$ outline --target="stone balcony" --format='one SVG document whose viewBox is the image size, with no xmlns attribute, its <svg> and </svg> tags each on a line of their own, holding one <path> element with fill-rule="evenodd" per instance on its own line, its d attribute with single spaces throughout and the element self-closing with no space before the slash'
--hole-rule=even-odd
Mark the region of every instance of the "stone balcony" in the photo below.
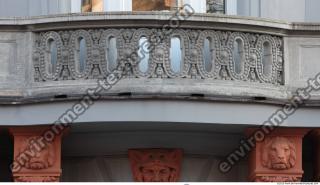
<svg viewBox="0 0 320 185">
<path fill-rule="evenodd" d="M 314 24 L 291 23 L 262 19 L 234 16 L 199 14 L 195 14 L 179 22 L 180 26 L 171 29 L 171 33 L 166 35 L 163 30 L 163 26 L 169 24 L 172 13 L 168 12 L 118 12 L 108 13 L 74 14 L 36 17 L 4 18 L 0 19 L 0 95 L 2 104 L 15 104 L 51 101 L 73 100 L 81 98 L 85 93 L 87 89 L 97 87 L 97 79 L 103 79 L 117 68 L 123 69 L 123 77 L 115 86 L 102 94 L 104 99 L 145 98 L 162 98 L 256 102 L 279 104 L 285 103 L 294 94 L 296 89 L 306 86 L 308 78 L 314 77 L 320 70 L 320 25 Z M 305 104 L 312 106 L 319 105 L 320 93 L 314 93 L 312 98 Z M 140 60 L 125 60 L 133 53 L 141 54 L 142 50 L 145 54 Z"/>
</svg>

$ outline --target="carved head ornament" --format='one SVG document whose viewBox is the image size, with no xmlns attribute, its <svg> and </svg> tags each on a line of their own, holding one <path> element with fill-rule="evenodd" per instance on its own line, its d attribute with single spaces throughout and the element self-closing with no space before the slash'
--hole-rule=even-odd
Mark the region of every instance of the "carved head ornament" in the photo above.
<svg viewBox="0 0 320 185">
<path fill-rule="evenodd" d="M 179 180 L 180 171 L 181 165 L 182 154 L 182 150 L 178 149 L 143 149 L 139 150 L 129 150 L 129 157 L 135 181 L 140 182 L 175 182 Z"/>
<path fill-rule="evenodd" d="M 271 137 L 273 138 L 266 139 L 262 149 L 262 163 L 264 167 L 275 170 L 284 170 L 289 169 L 295 166 L 296 162 L 296 148 L 293 142 L 288 139 L 284 137 Z"/>
<path fill-rule="evenodd" d="M 24 154 L 28 154 L 29 158 L 25 162 L 24 168 L 28 169 L 37 170 L 46 169 L 52 167 L 55 161 L 55 152 L 52 143 L 43 142 L 43 138 L 38 137 L 34 136 L 35 137 L 30 137 L 26 139 L 24 143 L 23 142 L 20 151 L 21 156 Z"/>
</svg>

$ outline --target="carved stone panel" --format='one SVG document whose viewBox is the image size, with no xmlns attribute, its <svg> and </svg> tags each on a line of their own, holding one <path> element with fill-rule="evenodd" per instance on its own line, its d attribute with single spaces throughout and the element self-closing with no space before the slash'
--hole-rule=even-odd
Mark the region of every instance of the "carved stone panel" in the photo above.
<svg viewBox="0 0 320 185">
<path fill-rule="evenodd" d="M 179 149 L 133 149 L 129 151 L 129 157 L 132 171 L 135 182 L 176 182 L 179 180 L 181 167 L 181 163 L 183 152 Z"/>
<path fill-rule="evenodd" d="M 10 128 L 10 131 L 13 136 L 14 140 L 14 160 L 12 166 L 13 179 L 17 182 L 58 182 L 61 174 L 61 140 L 62 134 L 58 135 L 42 135 L 50 132 L 50 127 L 41 126 L 37 127 L 32 126 L 30 127 L 18 127 Z"/>
<path fill-rule="evenodd" d="M 141 28 L 136 29 L 100 29 L 60 31 L 61 32 L 52 31 L 36 33 L 36 37 L 33 56 L 34 68 L 34 82 L 40 82 L 53 81 L 76 80 L 99 79 L 104 78 L 113 71 L 110 66 L 115 70 L 123 71 L 122 78 L 158 78 L 181 79 L 201 79 L 235 81 L 241 81 L 249 83 L 263 83 L 275 85 L 283 85 L 283 38 L 278 36 L 271 35 L 240 32 L 209 30 L 201 30 L 175 29 L 171 35 L 166 35 L 161 29 Z M 147 39 L 149 47 L 148 52 L 148 60 L 143 73 L 138 66 L 146 54 L 141 55 L 141 38 Z M 211 56 L 212 67 L 209 71 L 204 64 L 205 56 Z M 86 56 L 81 59 L 86 62 L 83 70 L 77 70 L 80 61 L 79 57 L 84 56 L 84 51 Z M 82 53 L 79 49 L 79 39 L 85 41 L 85 49 Z M 171 61 L 175 53 L 181 53 L 181 61 Z M 51 61 L 53 55 L 57 61 L 48 73 L 48 66 L 52 66 Z M 50 53 L 50 43 L 55 41 L 54 54 Z M 178 71 L 172 71 L 172 65 L 180 66 Z M 117 56 L 116 64 L 111 59 L 109 55 Z M 115 44 L 110 46 L 110 39 L 115 38 Z M 177 38 L 180 42 L 176 46 L 172 41 Z"/>
<path fill-rule="evenodd" d="M 297 152 L 295 144 L 289 139 L 285 137 L 280 137 L 276 136 L 276 137 L 267 138 L 264 142 L 262 149 L 262 165 L 267 168 L 274 170 L 284 170 L 293 168 L 296 164 L 297 156 L 296 157 Z"/>
<path fill-rule="evenodd" d="M 263 141 L 256 141 L 255 148 L 251 151 L 249 161 L 249 180 L 259 182 L 287 182 L 300 181 L 302 177 L 303 173 L 302 166 L 302 140 L 304 136 L 308 131 L 308 129 L 295 128 L 275 128 L 275 130 L 265 134 Z M 258 129 L 247 129 L 247 135 L 249 136 L 253 135 Z"/>
<path fill-rule="evenodd" d="M 41 143 L 36 143 L 42 140 L 40 136 L 36 136 L 26 137 L 21 138 L 17 136 L 16 140 L 20 141 L 19 145 L 19 154 L 17 154 L 23 156 L 21 155 L 29 149 L 31 150 L 30 155 L 31 153 L 29 160 L 26 160 L 25 163 L 24 167 L 27 169 L 32 170 L 38 170 L 47 169 L 53 166 L 56 160 L 55 151 L 55 147 L 54 149 L 53 143 L 44 143 L 43 147 L 42 148 Z"/>
</svg>

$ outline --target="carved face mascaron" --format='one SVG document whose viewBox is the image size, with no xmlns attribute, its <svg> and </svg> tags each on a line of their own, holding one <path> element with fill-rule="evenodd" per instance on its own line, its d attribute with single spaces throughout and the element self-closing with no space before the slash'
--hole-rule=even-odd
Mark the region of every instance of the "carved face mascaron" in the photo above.
<svg viewBox="0 0 320 185">
<path fill-rule="evenodd" d="M 129 157 L 131 164 L 135 181 L 140 182 L 174 182 L 178 181 L 180 170 L 181 161 L 182 155 L 182 151 L 177 149 L 176 150 L 154 149 L 150 149 L 148 150 L 129 150 Z"/>
<path fill-rule="evenodd" d="M 262 163 L 264 167 L 275 170 L 283 170 L 293 168 L 296 162 L 296 148 L 293 142 L 292 142 L 288 139 L 284 137 L 272 137 L 274 138 L 266 139 L 262 149 Z"/>
<path fill-rule="evenodd" d="M 24 166 L 25 168 L 35 170 L 46 169 L 52 166 L 54 163 L 55 158 L 54 151 L 52 144 L 53 143 L 46 143 L 46 145 L 40 150 L 38 150 L 38 149 L 40 145 L 36 145 L 37 141 L 38 141 L 39 137 L 31 137 L 27 139 L 26 140 L 21 148 L 22 150 L 20 151 L 21 153 L 28 150 L 29 152 L 30 150 L 30 156 L 29 160 L 26 161 Z"/>
</svg>

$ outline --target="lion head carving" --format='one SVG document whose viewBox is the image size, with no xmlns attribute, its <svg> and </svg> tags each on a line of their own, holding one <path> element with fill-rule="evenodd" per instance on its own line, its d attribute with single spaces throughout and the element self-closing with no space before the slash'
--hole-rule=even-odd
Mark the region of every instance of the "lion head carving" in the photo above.
<svg viewBox="0 0 320 185">
<path fill-rule="evenodd" d="M 27 169 L 37 170 L 46 169 L 53 166 L 55 161 L 55 156 L 53 144 L 45 142 L 45 145 L 42 147 L 40 147 L 39 140 L 42 140 L 38 137 L 34 136 L 35 137 L 30 137 L 25 140 L 22 145 L 20 151 L 20 156 L 25 155 L 23 156 L 28 156 L 28 160 L 25 161 L 24 167 Z M 41 150 L 38 149 L 41 148 Z"/>
<path fill-rule="evenodd" d="M 178 181 L 180 170 L 181 161 L 182 155 L 182 151 L 177 149 L 176 150 L 156 149 L 148 149 L 144 150 L 129 150 L 129 156 L 131 163 L 133 174 L 135 181 L 140 182 L 174 182 Z"/>
<path fill-rule="evenodd" d="M 296 148 L 293 142 L 288 139 L 284 137 L 273 137 L 265 140 L 264 144 L 262 148 L 262 162 L 263 166 L 268 168 L 271 169 L 278 170 L 282 170 L 289 169 L 295 166 L 296 162 Z"/>
</svg>

